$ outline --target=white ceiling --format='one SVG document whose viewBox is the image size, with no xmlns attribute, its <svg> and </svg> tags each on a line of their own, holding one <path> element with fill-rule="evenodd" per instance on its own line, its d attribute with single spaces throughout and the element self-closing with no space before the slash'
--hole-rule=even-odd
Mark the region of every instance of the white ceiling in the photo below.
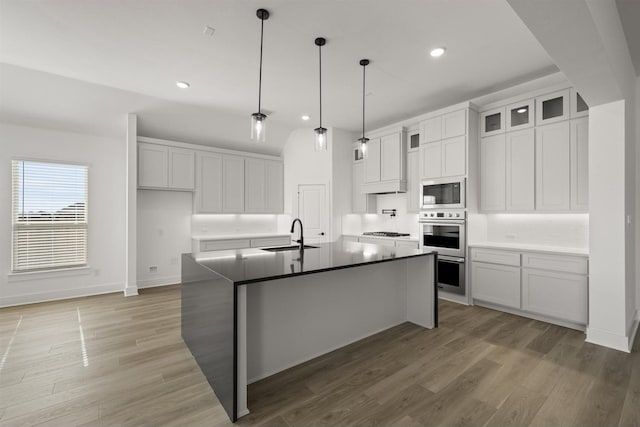
<svg viewBox="0 0 640 427">
<path fill-rule="evenodd" d="M 357 61 L 365 57 L 372 61 L 367 70 L 367 125 L 370 129 L 555 72 L 557 68 L 505 0 L 260 0 L 185 0 L 181 1 L 165 0 L 0 0 L 0 62 L 120 89 L 112 93 L 114 106 L 121 95 L 123 112 L 138 112 L 142 122 L 153 114 L 164 114 L 152 105 L 141 111 L 130 110 L 137 105 L 129 99 L 140 95 L 166 101 L 187 108 L 206 120 L 207 114 L 219 112 L 223 117 L 237 116 L 237 120 L 222 120 L 222 125 L 238 127 L 229 138 L 243 140 L 248 133 L 249 115 L 257 110 L 257 88 L 260 21 L 254 13 L 259 6 L 269 9 L 272 17 L 265 24 L 263 108 L 276 112 L 268 121 L 280 125 L 279 131 L 303 126 L 316 127 L 318 106 L 317 49 L 312 41 L 319 35 L 329 40 L 323 50 L 323 125 L 357 131 L 361 125 L 361 68 Z M 191 140 L 207 138 L 191 128 L 195 125 L 182 123 L 169 136 L 179 140 L 192 130 Z M 434 46 L 446 46 L 447 54 L 436 61 L 427 54 Z M 5 70 L 0 76 L 4 92 L 23 89 L 12 85 Z M 189 80 L 191 88 L 183 91 L 175 87 L 175 80 Z M 202 33 L 206 24 L 217 29 L 212 39 Z M 165 131 L 149 125 L 147 132 L 157 136 Z M 312 115 L 309 124 L 299 120 L 303 113 Z M 268 141 L 280 148 L 285 142 L 278 136 L 278 141 Z M 13 66 L 12 75 L 21 70 Z"/>
</svg>

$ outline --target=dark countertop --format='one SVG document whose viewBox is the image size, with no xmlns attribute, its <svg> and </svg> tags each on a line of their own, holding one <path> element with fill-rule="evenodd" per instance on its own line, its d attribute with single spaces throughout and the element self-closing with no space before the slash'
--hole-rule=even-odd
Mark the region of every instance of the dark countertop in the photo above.
<svg viewBox="0 0 640 427">
<path fill-rule="evenodd" d="M 240 285 L 277 279 L 359 266 L 368 264 L 393 261 L 399 259 L 433 255 L 437 252 L 401 247 L 396 248 L 372 244 L 338 241 L 330 243 L 310 244 L 319 247 L 306 249 L 302 255 L 298 250 L 279 252 L 270 252 L 257 248 L 203 252 L 191 255 L 198 263 L 232 282 L 236 285 Z"/>
</svg>

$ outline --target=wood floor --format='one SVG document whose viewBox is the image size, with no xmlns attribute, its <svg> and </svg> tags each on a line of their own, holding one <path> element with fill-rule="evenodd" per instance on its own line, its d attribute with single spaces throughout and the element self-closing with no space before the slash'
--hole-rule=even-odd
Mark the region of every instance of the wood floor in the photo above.
<svg viewBox="0 0 640 427">
<path fill-rule="evenodd" d="M 479 307 L 468 307 L 442 302 L 439 329 L 429 331 L 406 323 L 249 386 L 249 406 L 252 413 L 236 423 L 241 426 L 470 426 L 640 426 L 640 352 L 627 354 L 588 344 L 580 332 Z M 0 310 L 0 426 L 222 426 L 231 424 L 180 337 L 180 288 L 173 286 L 143 291 L 139 297 L 124 298 L 120 293 Z"/>
</svg>

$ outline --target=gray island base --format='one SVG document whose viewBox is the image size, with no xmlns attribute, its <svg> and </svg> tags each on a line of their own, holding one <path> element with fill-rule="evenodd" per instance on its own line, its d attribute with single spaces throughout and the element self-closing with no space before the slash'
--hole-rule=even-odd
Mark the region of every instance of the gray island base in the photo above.
<svg viewBox="0 0 640 427">
<path fill-rule="evenodd" d="M 303 252 L 295 251 L 273 252 L 257 249 L 247 249 L 182 255 L 182 336 L 232 422 L 249 413 L 246 385 L 407 321 L 429 329 L 437 326 L 436 253 L 407 248 L 394 248 L 369 244 L 337 241 L 318 245 Z"/>
</svg>

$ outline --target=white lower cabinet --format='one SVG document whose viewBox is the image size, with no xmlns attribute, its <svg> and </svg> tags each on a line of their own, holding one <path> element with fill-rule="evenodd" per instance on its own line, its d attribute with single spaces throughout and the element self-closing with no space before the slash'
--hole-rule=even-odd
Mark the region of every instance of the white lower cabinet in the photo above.
<svg viewBox="0 0 640 427">
<path fill-rule="evenodd" d="M 508 266 L 478 262 L 472 262 L 472 292 L 473 298 L 479 300 L 519 309 L 521 306 L 520 271 L 519 267 Z"/>
<path fill-rule="evenodd" d="M 516 310 L 512 312 L 562 325 L 581 329 L 587 324 L 588 316 L 587 308 L 588 294 L 588 260 L 585 256 L 535 252 L 520 252 L 516 250 L 503 250 L 484 248 L 471 248 L 471 291 L 473 300 L 480 304 L 484 302 Z"/>
<path fill-rule="evenodd" d="M 367 237 L 359 237 L 358 241 L 361 243 L 370 243 L 379 245 L 384 246 L 388 246 L 395 247 L 395 242 L 394 240 L 386 239 L 379 239 Z"/>
<path fill-rule="evenodd" d="M 419 242 L 414 240 L 408 240 L 387 238 L 383 238 L 367 236 L 343 235 L 342 238 L 343 242 L 355 242 L 375 244 L 384 246 L 395 247 L 403 247 L 415 249 L 419 249 Z"/>
<path fill-rule="evenodd" d="M 523 268 L 522 273 L 522 309 L 580 324 L 587 324 L 587 276 L 553 271 Z"/>
</svg>

